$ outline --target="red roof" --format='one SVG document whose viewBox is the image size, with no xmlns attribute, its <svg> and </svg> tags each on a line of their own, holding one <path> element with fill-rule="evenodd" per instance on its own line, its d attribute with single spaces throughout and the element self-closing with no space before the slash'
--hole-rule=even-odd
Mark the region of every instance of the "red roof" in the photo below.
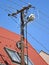
<svg viewBox="0 0 49 65">
<path fill-rule="evenodd" d="M 5 47 L 9 48 L 16 51 L 17 52 L 19 52 L 19 50 L 16 46 L 16 41 L 17 43 L 20 39 L 20 35 L 17 34 L 9 31 L 5 29 L 0 27 L 0 56 L 1 54 L 2 56 L 3 54 L 3 58 L 11 65 L 17 65 L 15 63 L 11 61 L 11 60 L 5 51 L 4 48 Z M 34 48 L 27 42 L 28 44 L 28 55 L 30 59 L 33 63 L 35 65 L 48 65 L 42 58 Z M 0 57 L 0 63 L 4 63 L 4 62 L 1 57 L 1 56 Z M 25 52 L 26 54 L 26 49 Z M 25 42 L 24 43 L 25 45 Z"/>
</svg>

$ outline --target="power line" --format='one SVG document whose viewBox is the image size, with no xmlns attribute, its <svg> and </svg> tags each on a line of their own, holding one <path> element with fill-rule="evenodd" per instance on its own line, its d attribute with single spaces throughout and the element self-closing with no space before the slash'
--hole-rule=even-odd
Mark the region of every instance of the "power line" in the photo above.
<svg viewBox="0 0 49 65">
<path fill-rule="evenodd" d="M 41 23 L 37 22 L 38 24 L 42 25 Z M 10 12 L 12 12 L 6 9 L 4 10 L 6 10 Z M 43 26 L 45 29 L 45 25 L 43 25 Z M 48 30 L 49 28 L 46 26 L 46 27 Z M 10 7 L 13 9 L 15 8 Z M 17 23 L 14 19 L 13 20 Z"/>
<path fill-rule="evenodd" d="M 38 22 L 35 22 L 44 28 L 48 29 L 49 31 L 49 28 L 46 26 Z"/>
<path fill-rule="evenodd" d="M 41 26 L 45 28 L 46 27 L 49 31 L 49 28 L 47 26 L 40 24 L 42 23 L 36 22 L 37 23 Z M 15 21 L 17 24 L 16 20 Z M 9 10 L 8 9 L 8 11 L 9 11 Z M 13 18 L 13 20 L 14 20 L 14 19 Z"/>
<path fill-rule="evenodd" d="M 33 38 L 31 34 L 27 32 L 32 38 L 33 39 L 37 42 L 45 49 L 48 51 L 49 51 L 49 50 L 46 49 L 45 46 L 36 39 L 34 37 Z"/>
<path fill-rule="evenodd" d="M 49 19 L 49 16 L 40 10 L 36 8 L 34 9 L 36 9 L 43 15 Z M 18 0 L 24 2 L 25 4 L 29 4 L 23 0 Z"/>
<path fill-rule="evenodd" d="M 14 18 L 10 17 L 13 21 L 19 25 L 18 23 Z"/>
<path fill-rule="evenodd" d="M 46 27 L 42 26 L 39 24 L 41 23 L 35 22 L 36 24 L 40 25 L 40 28 L 40 30 L 44 30 L 44 31 L 47 30 L 46 32 L 49 34 L 47 27 L 46 29 L 44 28 Z"/>
<path fill-rule="evenodd" d="M 10 41 L 12 41 L 16 43 L 16 41 L 14 40 L 1 35 L 0 36 L 0 37 L 6 39 Z M 31 48 L 29 45 L 28 48 L 30 47 L 31 49 L 32 45 Z M 37 50 L 39 51 L 38 48 Z M 26 39 L 26 41 L 27 41 L 27 40 Z"/>
<path fill-rule="evenodd" d="M 48 51 L 49 51 L 49 50 L 47 50 L 43 44 L 42 44 L 37 40 L 33 37 L 32 36 L 31 34 L 27 32 L 32 38 L 33 39 L 37 42 L 45 49 Z"/>
<path fill-rule="evenodd" d="M 8 38 L 0 35 L 1 38 L 2 36 L 2 38 L 10 40 L 16 43 L 16 41 Z M 28 50 L 29 48 L 32 52 L 33 51 L 32 48 L 32 46 L 28 46 Z M 37 48 L 36 49 L 39 51 Z"/>
<path fill-rule="evenodd" d="M 27 65 L 28 65 L 28 48 L 27 37 L 28 39 L 27 34 L 27 22 L 26 24 L 26 45 L 27 57 Z"/>
<path fill-rule="evenodd" d="M 46 50 L 49 52 L 49 50 L 47 50 L 45 46 L 36 39 L 29 33 L 27 32 L 32 39 L 33 39 L 39 44 Z"/>
<path fill-rule="evenodd" d="M 5 9 L 1 7 L 0 8 L 2 9 L 7 12 L 7 11 L 11 13 L 11 11 L 7 9 Z M 13 18 L 12 19 L 12 15 L 10 18 L 16 23 L 19 25 L 17 21 Z M 17 18 L 14 16 L 13 16 L 13 17 Z M 19 28 L 18 26 L 17 28 Z"/>
<path fill-rule="evenodd" d="M 2 9 L 7 12 L 7 11 L 11 13 L 13 12 L 9 11 L 11 10 L 5 9 L 2 7 L 0 7 Z M 14 22 L 18 24 L 19 25 L 17 21 L 13 18 L 12 17 L 11 15 L 11 19 L 15 21 Z M 9 8 L 10 8 L 14 9 L 15 8 L 5 5 Z M 14 16 L 12 16 L 16 18 L 18 17 Z M 14 3 L 16 4 L 15 1 Z M 13 1 L 12 0 L 12 2 L 13 2 Z M 19 28 L 19 27 L 18 26 L 18 28 Z"/>
<path fill-rule="evenodd" d="M 10 12 L 11 14 L 11 11 L 7 9 L 5 9 L 2 7 L 0 7 L 0 9 L 1 9 L 7 12 L 7 13 Z"/>
<path fill-rule="evenodd" d="M 23 0 L 18 0 L 26 4 L 29 4 Z"/>
<path fill-rule="evenodd" d="M 48 24 L 49 24 L 48 20 L 47 20 L 43 17 L 42 16 L 40 17 L 41 19 L 42 20 L 47 23 Z M 45 20 L 46 21 L 44 21 L 44 20 Z"/>
<path fill-rule="evenodd" d="M 36 8 L 36 9 L 46 17 L 49 18 L 49 16 L 40 10 Z M 18 0 L 24 2 L 25 4 L 29 4 L 23 0 Z"/>
<path fill-rule="evenodd" d="M 39 44 L 42 46 L 47 50 L 41 43 Z M 40 42 L 35 39 L 38 43 Z M 31 35 L 30 35 L 31 37 L 33 36 Z"/>
<path fill-rule="evenodd" d="M 27 31 L 27 34 L 39 44 L 46 50 L 49 52 L 49 50 L 47 50 L 45 46 L 36 39 L 29 33 Z"/>
<path fill-rule="evenodd" d="M 38 15 L 38 20 L 40 16 L 40 12 L 43 16 L 44 15 L 44 17 L 43 17 L 41 16 L 42 19 L 40 20 L 44 19 L 45 16 L 46 18 L 45 20 L 49 17 L 47 16 L 46 15 L 46 14 L 40 10 L 36 8 L 34 9 L 36 10 Z M 48 20 L 47 23 L 49 23 Z"/>
<path fill-rule="evenodd" d="M 3 39 L 7 39 L 16 43 L 16 41 L 6 37 L 0 35 L 0 37 L 5 38 Z M 29 48 L 32 52 L 32 46 L 30 46 L 32 45 L 28 46 L 28 50 Z M 37 48 L 35 49 L 39 51 Z"/>
<path fill-rule="evenodd" d="M 15 6 L 15 3 L 18 7 L 19 5 L 19 4 L 11 0 L 6 0 L 14 4 Z M 21 4 L 20 6 L 22 7 Z"/>
<path fill-rule="evenodd" d="M 46 17 L 49 18 L 49 16 L 43 12 L 39 10 L 40 13 Z"/>
<path fill-rule="evenodd" d="M 49 18 L 49 16 L 47 15 L 43 12 L 36 8 L 34 9 L 36 9 L 42 14 L 46 17 Z M 11 2 L 15 4 L 17 4 L 18 4 L 19 3 L 15 3 L 17 2 L 15 1 L 16 2 L 10 0 Z M 27 2 L 20 0 L 18 0 L 24 2 L 25 4 L 29 4 Z M 22 7 L 23 6 L 19 5 L 20 6 Z M 9 1 L 9 0 L 8 0 L 8 1 Z M 18 5 L 17 5 L 17 6 L 18 6 Z"/>
<path fill-rule="evenodd" d="M 10 8 L 14 10 L 17 10 L 15 8 L 6 4 L 3 3 L 1 4 L 0 5 L 2 5 L 4 6 Z M 3 4 L 4 4 L 5 5 L 3 5 Z"/>
<path fill-rule="evenodd" d="M 41 26 L 41 29 L 45 29 L 45 27 L 48 31 L 49 29 L 46 25 L 42 24 L 38 21 L 39 22 L 36 21 L 34 22 Z M 49 32 L 48 33 L 49 35 Z"/>
<path fill-rule="evenodd" d="M 45 26 L 47 25 L 41 24 L 39 21 L 37 22 L 38 21 L 34 22 L 41 26 L 41 29 L 45 30 L 43 31 L 47 30 L 49 31 L 49 27 Z M 49 32 L 47 33 L 49 34 Z M 48 31 L 46 31 L 46 32 L 47 32 Z"/>
<path fill-rule="evenodd" d="M 36 23 L 40 25 L 40 27 L 41 25 L 43 29 L 43 27 L 49 30 L 49 27 L 45 26 L 47 25 L 41 24 L 42 23 L 38 21 L 38 23 L 36 20 Z M 36 13 L 39 14 L 39 13 L 40 12 Z M 36 8 L 35 7 L 35 9 L 36 9 Z"/>
<path fill-rule="evenodd" d="M 49 16 L 45 13 L 37 8 L 34 9 L 38 11 L 38 13 L 42 13 L 40 14 L 45 15 L 43 16 L 49 19 Z M 43 18 L 43 17 L 42 16 L 42 18 Z M 49 22 L 48 21 L 48 23 L 49 23 Z"/>
</svg>

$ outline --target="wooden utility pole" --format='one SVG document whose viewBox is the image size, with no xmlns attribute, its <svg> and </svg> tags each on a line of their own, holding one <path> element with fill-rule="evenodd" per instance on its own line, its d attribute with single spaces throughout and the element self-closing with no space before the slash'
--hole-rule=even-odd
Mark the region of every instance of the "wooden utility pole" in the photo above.
<svg viewBox="0 0 49 65">
<path fill-rule="evenodd" d="M 24 58 L 24 10 L 27 10 L 33 6 L 29 5 L 27 7 L 23 7 L 22 9 L 17 11 L 16 13 L 8 14 L 8 16 L 14 16 L 20 13 L 21 15 L 21 65 L 25 65 Z"/>
</svg>

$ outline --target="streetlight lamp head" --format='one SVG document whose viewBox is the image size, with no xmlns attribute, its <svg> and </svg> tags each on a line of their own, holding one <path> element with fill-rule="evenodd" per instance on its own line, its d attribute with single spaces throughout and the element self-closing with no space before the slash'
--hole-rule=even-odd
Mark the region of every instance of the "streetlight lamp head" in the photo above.
<svg viewBox="0 0 49 65">
<path fill-rule="evenodd" d="M 35 19 L 35 15 L 33 14 L 32 14 L 27 18 L 28 22 L 33 21 Z"/>
</svg>

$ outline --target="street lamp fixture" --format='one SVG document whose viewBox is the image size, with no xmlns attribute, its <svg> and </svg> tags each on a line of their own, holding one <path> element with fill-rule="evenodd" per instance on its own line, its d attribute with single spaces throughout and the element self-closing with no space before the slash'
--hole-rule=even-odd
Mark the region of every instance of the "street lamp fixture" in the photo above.
<svg viewBox="0 0 49 65">
<path fill-rule="evenodd" d="M 27 18 L 28 22 L 30 22 L 34 20 L 35 19 L 35 15 L 34 14 L 30 14 L 29 18 L 28 16 Z"/>
</svg>

